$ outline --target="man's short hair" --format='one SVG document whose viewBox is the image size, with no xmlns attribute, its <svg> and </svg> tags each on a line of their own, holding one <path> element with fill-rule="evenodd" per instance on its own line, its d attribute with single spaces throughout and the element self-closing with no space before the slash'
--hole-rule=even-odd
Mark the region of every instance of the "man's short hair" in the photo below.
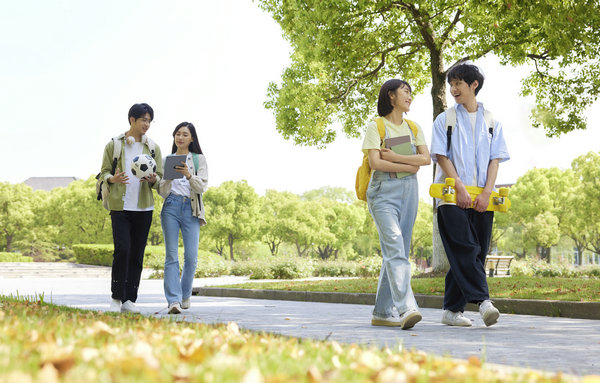
<svg viewBox="0 0 600 383">
<path fill-rule="evenodd" d="M 484 84 L 484 76 L 478 67 L 472 64 L 467 63 L 463 63 L 453 67 L 448 71 L 447 78 L 448 84 L 452 80 L 461 80 L 467 83 L 469 86 L 476 80 L 478 81 L 478 85 L 474 92 L 476 96 Z"/>
<path fill-rule="evenodd" d="M 393 111 L 393 106 L 390 99 L 389 92 L 395 92 L 399 88 L 403 87 L 407 87 L 412 94 L 412 90 L 409 84 L 405 81 L 397 79 L 392 79 L 385 82 L 382 86 L 379 93 L 377 109 L 378 109 L 378 116 L 385 116 Z"/>
<path fill-rule="evenodd" d="M 145 103 L 140 103 L 138 104 L 134 104 L 130 109 L 128 115 L 128 123 L 130 123 L 130 119 L 132 116 L 136 120 L 139 118 L 143 117 L 147 112 L 150 116 L 151 121 L 152 121 L 154 117 L 154 113 L 152 107 Z"/>
</svg>

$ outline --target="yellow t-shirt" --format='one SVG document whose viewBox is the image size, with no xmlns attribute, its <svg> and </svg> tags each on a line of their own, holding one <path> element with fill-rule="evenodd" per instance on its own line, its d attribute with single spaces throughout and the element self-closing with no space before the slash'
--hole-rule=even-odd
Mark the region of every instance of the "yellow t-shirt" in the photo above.
<svg viewBox="0 0 600 383">
<path fill-rule="evenodd" d="M 416 146 L 426 145 L 424 134 L 420 126 L 415 122 L 418 129 L 418 133 L 415 140 L 411 134 L 411 130 L 407 122 L 404 120 L 401 125 L 397 125 L 382 117 L 386 128 L 386 132 L 389 138 L 407 135 L 411 138 L 411 142 Z M 369 149 L 381 149 L 380 145 L 381 141 L 375 120 L 369 122 L 366 131 L 363 143 L 362 150 L 366 155 Z"/>
</svg>

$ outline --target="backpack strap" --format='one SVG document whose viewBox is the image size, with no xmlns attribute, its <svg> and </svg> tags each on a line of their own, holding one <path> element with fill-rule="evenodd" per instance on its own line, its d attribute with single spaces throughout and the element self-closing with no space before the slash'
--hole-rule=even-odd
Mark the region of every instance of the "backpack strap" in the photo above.
<svg viewBox="0 0 600 383">
<path fill-rule="evenodd" d="M 446 109 L 445 116 L 446 120 L 447 140 L 447 155 L 450 150 L 451 146 L 451 140 L 452 134 L 454 127 L 456 124 L 456 111 L 454 107 L 453 107 Z"/>
<path fill-rule="evenodd" d="M 120 157 L 122 149 L 122 136 L 112 137 L 113 143 L 113 158 L 112 169 L 111 173 L 114 175 L 116 168 L 117 162 Z"/>
<path fill-rule="evenodd" d="M 144 139 L 143 139 L 148 146 L 151 154 L 152 158 L 155 158 L 155 148 L 156 146 L 154 142 L 148 137 L 144 135 Z"/>
<path fill-rule="evenodd" d="M 418 128 L 416 124 L 416 123 L 411 120 L 405 119 L 405 120 L 409 126 L 412 132 L 415 139 L 415 141 L 418 134 Z"/>
<path fill-rule="evenodd" d="M 493 138 L 495 126 L 495 122 L 494 117 L 491 111 L 485 110 L 484 111 L 484 119 L 488 128 L 489 133 Z"/>
<path fill-rule="evenodd" d="M 197 173 L 199 166 L 199 155 L 196 153 L 192 152 L 192 156 L 194 165 L 194 173 Z"/>
<path fill-rule="evenodd" d="M 380 147 L 383 146 L 383 142 L 385 135 L 385 127 L 384 122 L 382 117 L 379 117 L 375 119 L 377 126 L 380 138 Z"/>
</svg>

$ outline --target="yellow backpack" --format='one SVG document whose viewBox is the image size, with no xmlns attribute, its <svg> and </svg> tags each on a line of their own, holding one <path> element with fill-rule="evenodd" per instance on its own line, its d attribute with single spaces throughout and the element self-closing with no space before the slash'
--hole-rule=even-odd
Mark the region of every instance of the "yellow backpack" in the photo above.
<svg viewBox="0 0 600 383">
<path fill-rule="evenodd" d="M 368 153 L 363 155 L 363 160 L 361 166 L 358 168 L 356 176 L 355 189 L 357 197 L 360 200 L 366 201 L 366 193 L 371 176 L 372 170 L 369 166 Z M 385 128 L 382 116 L 375 119 L 380 137 L 381 142 L 379 146 L 383 146 L 383 140 L 385 136 Z M 405 119 L 411 130 L 415 138 L 417 137 L 418 129 L 415 123 L 407 119 Z"/>
</svg>

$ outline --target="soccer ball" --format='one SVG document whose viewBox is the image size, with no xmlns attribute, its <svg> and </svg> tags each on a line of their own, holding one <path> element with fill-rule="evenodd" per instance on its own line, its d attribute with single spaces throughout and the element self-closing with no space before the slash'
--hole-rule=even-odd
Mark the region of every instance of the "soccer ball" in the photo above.
<svg viewBox="0 0 600 383">
<path fill-rule="evenodd" d="M 150 175 L 156 171 L 156 163 L 154 159 L 150 155 L 146 154 L 141 154 L 143 155 L 135 156 L 131 164 L 131 170 L 133 174 L 138 178 L 142 178 L 146 177 Z"/>
</svg>

